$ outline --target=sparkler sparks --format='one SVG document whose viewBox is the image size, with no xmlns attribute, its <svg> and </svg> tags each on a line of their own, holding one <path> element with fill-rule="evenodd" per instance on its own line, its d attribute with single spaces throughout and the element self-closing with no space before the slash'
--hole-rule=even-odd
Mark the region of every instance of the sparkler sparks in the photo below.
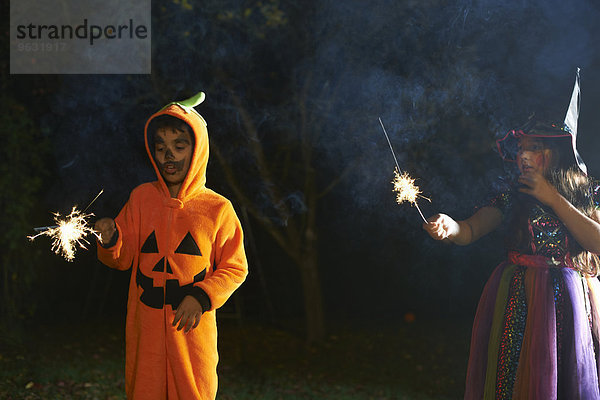
<svg viewBox="0 0 600 400">
<path fill-rule="evenodd" d="M 42 235 L 47 236 L 53 239 L 52 245 L 52 249 L 56 254 L 61 255 L 68 261 L 73 261 L 77 247 L 87 249 L 88 242 L 85 237 L 89 234 L 93 234 L 96 238 L 100 239 L 99 235 L 93 228 L 88 225 L 88 219 L 95 214 L 90 213 L 86 214 L 85 212 L 103 192 L 102 189 L 98 194 L 88 205 L 83 211 L 78 210 L 75 205 L 72 209 L 71 213 L 63 218 L 59 213 L 54 213 L 54 220 L 56 225 L 34 228 L 35 231 L 40 233 L 33 236 L 27 236 L 32 241 Z"/>
<path fill-rule="evenodd" d="M 396 198 L 397 203 L 400 204 L 407 201 L 414 205 L 425 223 L 428 223 L 420 209 L 417 203 L 417 198 L 422 198 L 431 201 L 428 197 L 422 196 L 419 187 L 414 184 L 415 180 L 406 172 L 401 172 L 401 171 L 388 135 L 380 117 L 379 120 L 380 123 L 396 164 L 396 169 L 394 170 L 393 191 L 397 193 Z"/>
<path fill-rule="evenodd" d="M 423 220 L 427 223 L 427 222 L 420 209 L 417 203 L 417 197 L 431 201 L 428 197 L 422 196 L 419 187 L 414 184 L 415 180 L 406 172 L 402 173 L 397 169 L 394 170 L 394 179 L 392 182 L 393 186 L 393 191 L 397 193 L 396 198 L 397 203 L 400 204 L 407 201 L 416 207 Z"/>
<path fill-rule="evenodd" d="M 48 236 L 53 239 L 52 249 L 56 254 L 61 255 L 68 261 L 73 261 L 77 247 L 87 249 L 86 245 L 90 244 L 84 237 L 91 233 L 99 239 L 99 236 L 94 229 L 87 224 L 87 219 L 94 214 L 87 214 L 73 207 L 71 213 L 62 219 L 59 213 L 54 213 L 54 220 L 57 225 L 49 227 L 36 235 L 27 237 L 32 241 L 42 235 Z"/>
</svg>

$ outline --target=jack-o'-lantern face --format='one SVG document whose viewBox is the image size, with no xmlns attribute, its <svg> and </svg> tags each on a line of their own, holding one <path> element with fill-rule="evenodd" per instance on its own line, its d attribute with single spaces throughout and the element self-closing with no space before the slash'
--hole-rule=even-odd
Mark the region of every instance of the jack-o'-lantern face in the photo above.
<svg viewBox="0 0 600 400">
<path fill-rule="evenodd" d="M 193 282 L 183 285 L 175 278 L 166 279 L 164 287 L 154 285 L 154 279 L 144 274 L 139 267 L 136 273 L 136 283 L 142 290 L 140 297 L 140 301 L 151 308 L 162 309 L 164 305 L 170 304 L 174 310 L 177 308 L 184 297 L 190 293 L 194 283 L 204 280 L 207 272 L 206 268 L 194 276 Z M 175 251 L 175 254 L 185 254 L 193 256 L 202 256 L 201 252 L 197 244 L 192 235 L 188 232 L 182 240 Z M 140 251 L 141 254 L 146 254 L 159 253 L 155 232 L 152 232 L 145 241 Z M 151 270 L 153 272 L 165 273 L 169 275 L 173 273 L 168 257 L 161 257 Z"/>
</svg>

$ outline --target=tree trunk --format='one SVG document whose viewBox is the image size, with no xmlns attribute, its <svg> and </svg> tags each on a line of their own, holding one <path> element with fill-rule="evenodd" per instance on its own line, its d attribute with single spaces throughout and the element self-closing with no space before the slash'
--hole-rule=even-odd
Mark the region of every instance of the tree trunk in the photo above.
<svg viewBox="0 0 600 400">
<path fill-rule="evenodd" d="M 9 321 L 14 317 L 11 312 L 11 307 L 10 307 L 12 299 L 10 287 L 9 274 L 8 268 L 9 264 L 9 256 L 5 254 L 2 258 L 2 266 L 1 264 L 3 279 L 3 297 L 2 304 L 0 308 L 1 316 L 2 320 L 0 322 L 3 325 L 8 326 Z"/>
<path fill-rule="evenodd" d="M 314 233 L 308 231 L 304 255 L 299 262 L 304 300 L 307 339 L 309 343 L 319 342 L 324 340 L 325 336 L 324 311 L 321 283 L 319 274 L 316 244 L 317 242 Z"/>
</svg>

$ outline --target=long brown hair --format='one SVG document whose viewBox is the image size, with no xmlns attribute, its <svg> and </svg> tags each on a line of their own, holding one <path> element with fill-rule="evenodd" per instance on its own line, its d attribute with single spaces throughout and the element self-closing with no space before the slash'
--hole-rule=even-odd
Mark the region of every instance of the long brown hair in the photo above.
<svg viewBox="0 0 600 400">
<path fill-rule="evenodd" d="M 583 173 L 575 165 L 568 168 L 555 168 L 546 173 L 546 178 L 558 191 L 564 197 L 575 207 L 585 215 L 595 220 L 596 205 L 594 201 L 594 191 L 597 183 Z M 531 209 L 537 202 L 533 197 L 517 192 L 514 205 L 514 211 L 507 238 L 508 247 L 525 253 L 529 244 L 528 227 L 527 220 Z M 600 273 L 600 258 L 595 254 L 585 250 L 574 240 L 569 240 L 567 249 L 574 268 L 587 275 L 596 276 Z"/>
<path fill-rule="evenodd" d="M 597 210 L 594 198 L 594 191 L 597 183 L 581 172 L 580 168 L 572 167 L 566 170 L 559 169 L 552 171 L 549 175 L 548 180 L 554 185 L 561 195 L 567 199 L 574 206 L 585 215 L 596 221 L 595 211 Z M 574 240 L 569 241 L 569 252 L 574 266 L 579 270 L 584 273 L 595 277 L 600 271 L 600 258 L 595 254 L 585 250 Z"/>
</svg>

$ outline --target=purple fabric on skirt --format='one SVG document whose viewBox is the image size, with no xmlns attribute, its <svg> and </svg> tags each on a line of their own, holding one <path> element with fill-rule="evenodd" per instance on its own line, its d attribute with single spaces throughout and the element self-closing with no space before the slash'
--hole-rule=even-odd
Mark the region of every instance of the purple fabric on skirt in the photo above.
<svg viewBox="0 0 600 400">
<path fill-rule="evenodd" d="M 488 343 L 494 312 L 496 297 L 496 293 L 505 267 L 509 265 L 508 262 L 504 262 L 495 269 L 484 287 L 483 292 L 478 305 L 472 331 L 470 353 L 467 374 L 467 383 L 465 395 L 465 400 L 479 400 L 483 399 L 484 388 L 486 376 L 487 355 Z"/>
<path fill-rule="evenodd" d="M 599 323 L 597 317 L 599 310 L 597 297 L 600 287 L 596 278 L 584 279 L 575 269 L 550 267 L 545 259 L 536 256 L 526 257 L 517 264 L 526 263 L 525 279 L 527 316 L 518 365 L 515 374 L 512 399 L 548 400 L 557 399 L 575 400 L 580 399 L 600 399 L 598 383 L 598 360 L 595 353 L 592 326 L 597 335 Z M 465 395 L 465 400 L 484 400 L 487 386 L 489 398 L 496 398 L 495 381 L 486 383 L 487 369 L 497 367 L 488 365 L 488 352 L 499 350 L 489 348 L 492 327 L 499 326 L 501 330 L 504 324 L 494 324 L 494 312 L 499 301 L 502 308 L 506 302 L 505 294 L 498 291 L 503 279 L 511 279 L 516 262 L 504 262 L 495 269 L 485 286 L 478 306 L 473 326 Z M 596 296 L 588 296 L 588 283 L 598 289 L 590 292 Z"/>
<path fill-rule="evenodd" d="M 586 309 L 589 310 L 590 305 L 587 298 L 587 293 L 583 292 L 585 287 L 578 272 L 570 269 L 560 269 L 565 278 L 565 289 L 571 301 L 566 303 L 572 306 L 573 322 L 571 343 L 564 342 L 564 350 L 565 376 L 560 377 L 566 380 L 564 390 L 565 398 L 595 399 L 600 398 L 598 383 L 597 361 L 595 355 L 590 322 Z"/>
</svg>

